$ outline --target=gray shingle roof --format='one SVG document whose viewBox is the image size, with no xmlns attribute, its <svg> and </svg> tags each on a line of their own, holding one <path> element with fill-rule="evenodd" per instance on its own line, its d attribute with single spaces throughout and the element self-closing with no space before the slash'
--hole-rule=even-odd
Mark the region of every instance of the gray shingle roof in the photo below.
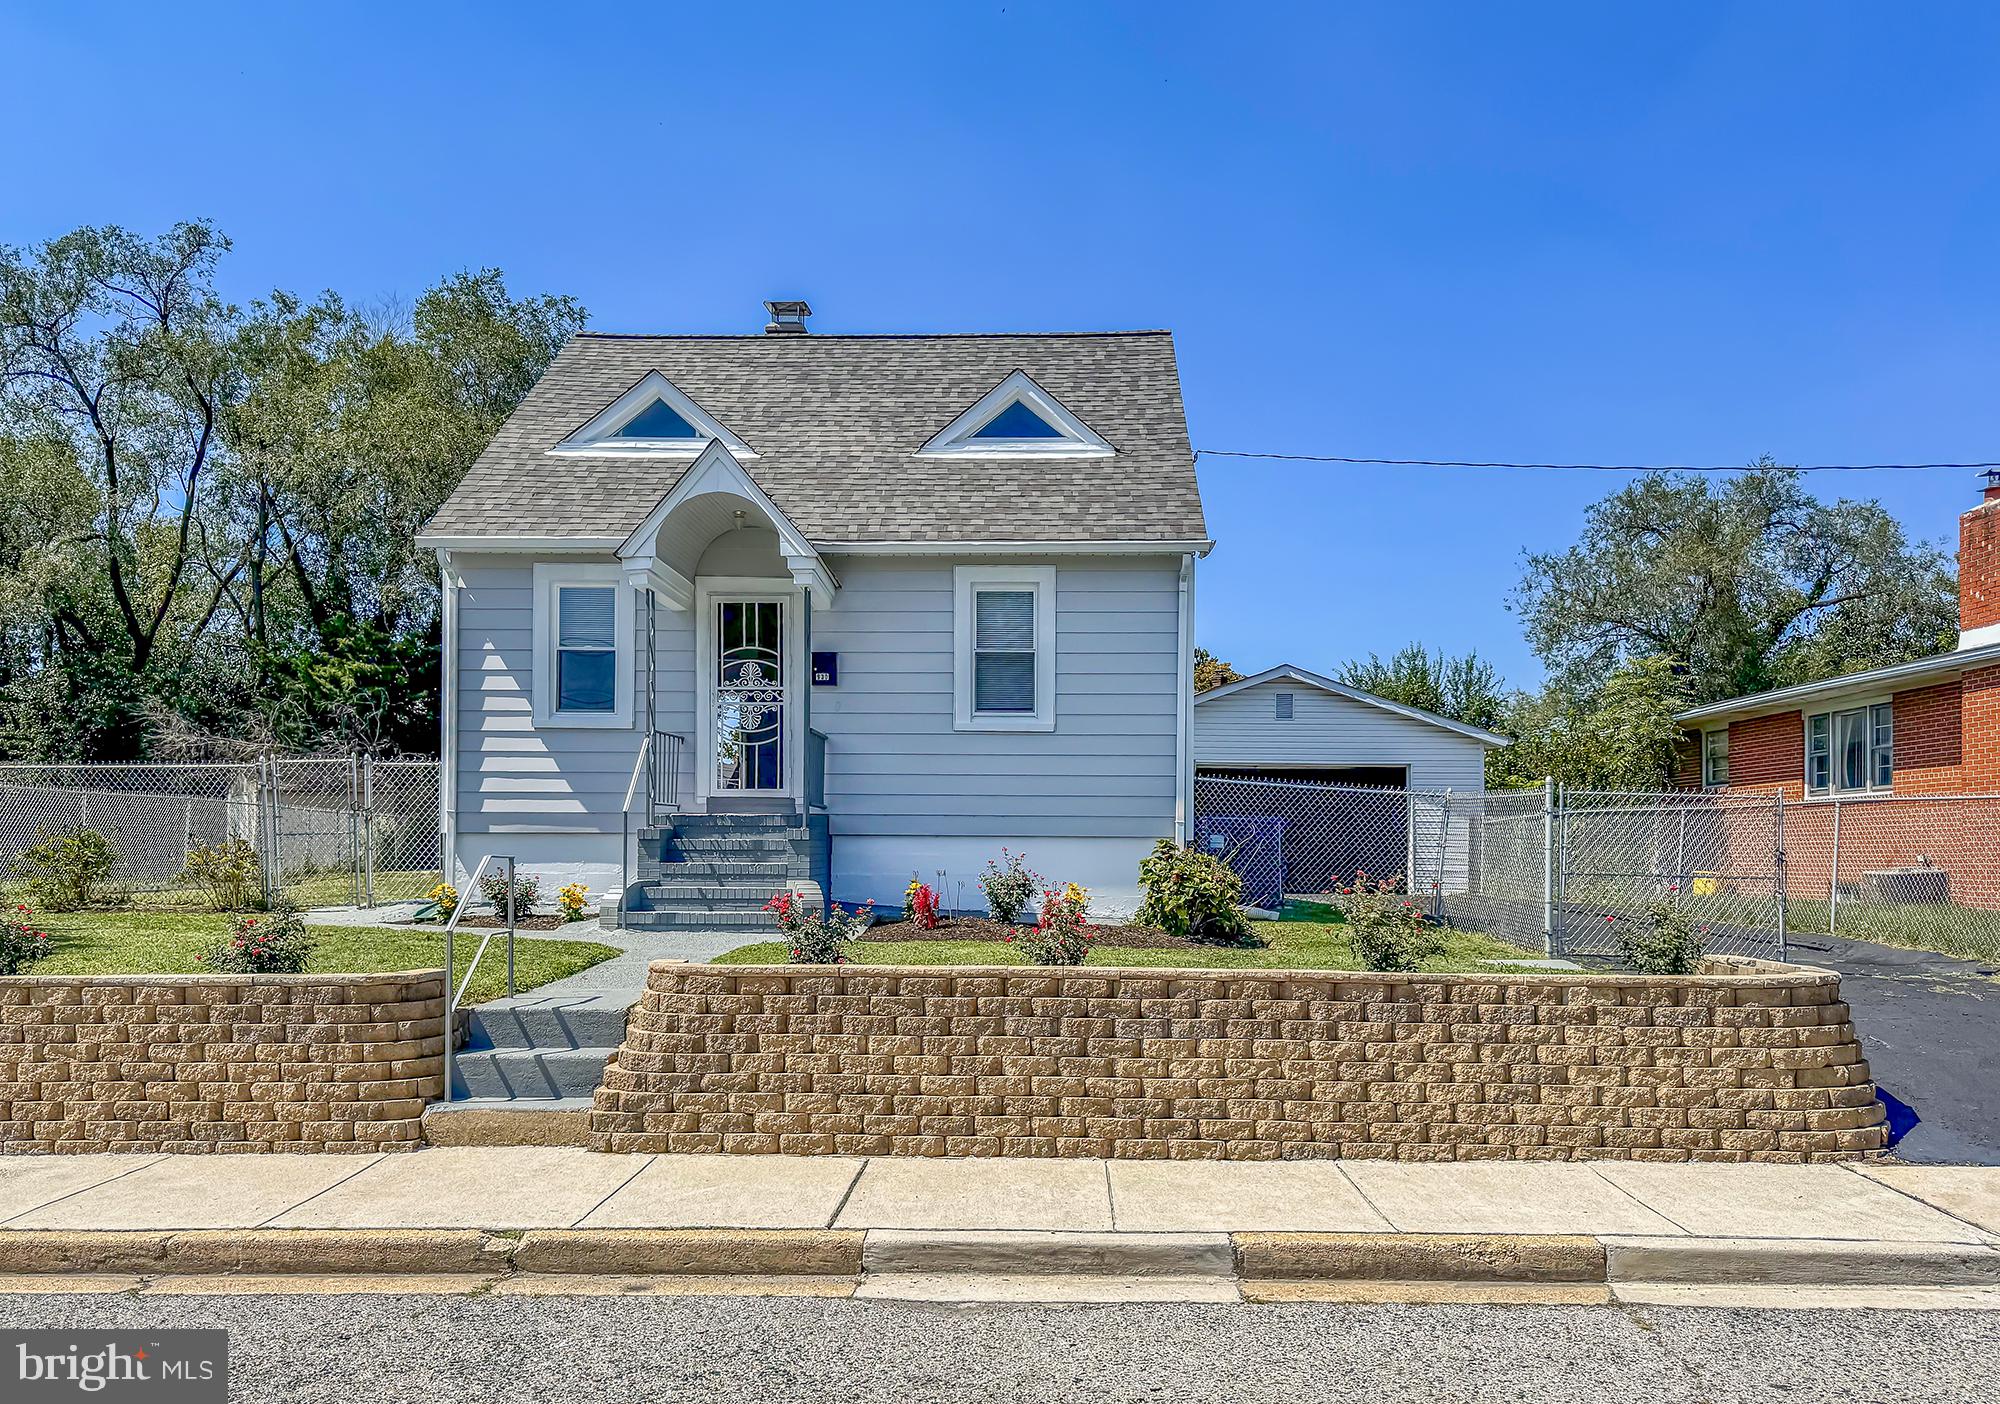
<svg viewBox="0 0 2000 1404">
<path fill-rule="evenodd" d="M 1192 541 L 1206 538 L 1171 338 L 1164 332 L 1031 335 L 651 337 L 580 334 L 566 345 L 425 529 L 434 538 L 490 535 L 623 536 L 688 468 L 685 460 L 548 457 L 547 452 L 655 368 L 758 454 L 742 466 L 812 541 L 819 544 L 870 541 Z M 918 458 L 915 452 L 937 432 L 1017 368 L 1024 371 L 1117 449 L 1110 458 Z"/>
</svg>

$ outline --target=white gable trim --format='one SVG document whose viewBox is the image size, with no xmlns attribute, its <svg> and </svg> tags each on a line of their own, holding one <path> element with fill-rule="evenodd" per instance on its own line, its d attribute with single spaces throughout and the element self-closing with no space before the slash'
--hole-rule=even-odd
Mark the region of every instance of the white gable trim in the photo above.
<svg viewBox="0 0 2000 1404">
<path fill-rule="evenodd" d="M 1341 684 L 1329 678 L 1292 665 L 1279 665 L 1256 675 L 1198 694 L 1194 701 L 1198 706 L 1271 681 L 1290 681 L 1469 737 L 1494 748 L 1511 744 L 1508 737 Z"/>
<path fill-rule="evenodd" d="M 660 530 L 676 508 L 697 496 L 716 493 L 736 496 L 754 505 L 772 524 L 794 582 L 812 591 L 814 605 L 821 607 L 830 604 L 839 585 L 830 568 L 800 530 L 748 474 L 721 441 L 711 439 L 678 482 L 659 501 L 618 548 L 618 556 L 635 583 L 655 589 L 672 607 L 686 609 L 693 601 L 694 582 L 658 559 L 657 541 Z"/>
<path fill-rule="evenodd" d="M 698 458 L 710 440 L 720 441 L 739 458 L 756 458 L 751 448 L 667 379 L 660 371 L 652 370 L 598 414 L 546 452 L 562 456 L 670 458 Z M 610 437 L 658 400 L 664 403 L 696 430 L 697 437 L 688 439 L 621 440 Z"/>
<path fill-rule="evenodd" d="M 1115 454 L 1111 445 L 1034 381 L 1026 372 L 1017 369 L 939 432 L 917 452 L 921 457 L 1106 457 Z M 1063 434 L 1061 439 L 975 439 L 971 437 L 1015 403 L 1023 404 Z"/>
</svg>

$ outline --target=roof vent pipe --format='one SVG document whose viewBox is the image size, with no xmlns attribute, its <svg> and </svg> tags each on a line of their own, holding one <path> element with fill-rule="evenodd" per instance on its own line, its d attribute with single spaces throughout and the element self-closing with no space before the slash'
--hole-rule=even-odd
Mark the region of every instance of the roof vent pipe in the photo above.
<svg viewBox="0 0 2000 1404">
<path fill-rule="evenodd" d="M 805 319 L 811 315 L 812 309 L 805 300 L 767 300 L 764 304 L 771 319 L 764 329 L 767 335 L 803 335 L 807 333 Z"/>
</svg>

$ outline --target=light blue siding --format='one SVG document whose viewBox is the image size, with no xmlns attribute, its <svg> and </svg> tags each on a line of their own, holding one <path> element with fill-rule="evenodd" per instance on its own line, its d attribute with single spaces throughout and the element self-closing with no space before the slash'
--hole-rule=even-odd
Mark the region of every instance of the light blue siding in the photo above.
<svg viewBox="0 0 2000 1404">
<path fill-rule="evenodd" d="M 1056 726 L 1047 732 L 960 732 L 953 730 L 953 567 L 994 561 L 844 557 L 832 562 L 842 586 L 832 605 L 814 610 L 812 648 L 840 654 L 840 686 L 813 690 L 812 724 L 828 736 L 827 798 L 836 836 L 1041 837 L 1155 838 L 1171 834 L 1175 817 L 1178 656 L 1178 557 L 1003 562 L 1056 566 Z"/>
</svg>

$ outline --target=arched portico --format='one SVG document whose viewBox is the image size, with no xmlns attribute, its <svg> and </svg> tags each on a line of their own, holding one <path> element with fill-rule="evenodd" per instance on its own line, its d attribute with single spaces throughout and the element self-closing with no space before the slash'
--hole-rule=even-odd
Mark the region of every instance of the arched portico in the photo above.
<svg viewBox="0 0 2000 1404">
<path fill-rule="evenodd" d="M 648 811 L 808 811 L 822 801 L 825 740 L 810 727 L 809 661 L 812 608 L 830 603 L 838 584 L 820 554 L 720 442 L 713 440 L 617 551 L 626 580 L 636 590 L 644 631 L 642 725 L 646 738 Z M 666 674 L 660 667 L 661 609 L 686 613 L 693 669 Z M 692 733 L 684 737 L 659 729 L 662 687 L 691 687 Z"/>
</svg>

